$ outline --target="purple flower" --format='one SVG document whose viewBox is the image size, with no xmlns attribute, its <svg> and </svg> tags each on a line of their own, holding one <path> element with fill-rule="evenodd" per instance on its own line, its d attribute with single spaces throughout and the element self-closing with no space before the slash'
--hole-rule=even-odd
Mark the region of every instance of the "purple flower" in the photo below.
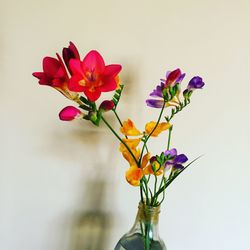
<svg viewBox="0 0 250 250">
<path fill-rule="evenodd" d="M 158 97 L 163 98 L 163 93 L 162 92 L 164 88 L 164 84 L 162 81 L 159 86 L 158 84 L 156 87 L 157 88 L 153 90 L 151 94 L 150 92 L 150 96 L 153 97 Z"/>
<path fill-rule="evenodd" d="M 150 99 L 146 100 L 146 102 L 147 106 L 155 108 L 162 108 L 164 104 L 164 98 L 163 91 L 175 87 L 178 83 L 179 85 L 185 76 L 185 74 L 182 74 L 180 69 L 177 69 L 173 71 L 167 71 L 166 74 L 166 79 L 161 79 L 161 83 L 158 85 L 156 87 L 150 94 L 151 97 L 161 98 L 159 99 Z M 168 105 L 166 104 L 166 106 L 170 106 Z"/>
<path fill-rule="evenodd" d="M 201 89 L 205 84 L 202 79 L 201 77 L 197 76 L 194 77 L 190 80 L 187 88 L 190 90 L 197 89 Z"/>
<path fill-rule="evenodd" d="M 172 166 L 175 169 L 182 169 L 185 167 L 182 164 L 186 162 L 188 159 L 186 155 L 184 154 L 177 154 L 177 151 L 174 147 L 173 149 L 165 151 L 164 155 L 167 157 L 167 161 L 165 163 L 165 167 L 168 171 Z"/>
</svg>

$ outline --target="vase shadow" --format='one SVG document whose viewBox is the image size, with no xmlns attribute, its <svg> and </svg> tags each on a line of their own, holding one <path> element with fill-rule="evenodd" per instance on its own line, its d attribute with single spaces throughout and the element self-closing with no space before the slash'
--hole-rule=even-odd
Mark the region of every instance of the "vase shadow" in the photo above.
<svg viewBox="0 0 250 250">
<path fill-rule="evenodd" d="M 107 183 L 103 180 L 94 179 L 86 184 L 86 189 L 84 197 L 84 204 L 82 204 L 84 209 L 76 214 L 72 224 L 70 235 L 70 245 L 69 250 L 106 250 L 112 226 L 111 214 L 105 211 L 104 200 L 107 187 Z"/>
</svg>

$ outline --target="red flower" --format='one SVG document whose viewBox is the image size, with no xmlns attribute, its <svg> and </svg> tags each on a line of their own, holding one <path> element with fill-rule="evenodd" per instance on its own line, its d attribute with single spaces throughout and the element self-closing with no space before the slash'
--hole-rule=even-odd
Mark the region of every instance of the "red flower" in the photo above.
<svg viewBox="0 0 250 250">
<path fill-rule="evenodd" d="M 61 58 L 56 59 L 56 58 L 49 57 L 45 57 L 43 60 L 43 72 L 35 72 L 34 71 L 33 76 L 39 79 L 39 84 L 44 85 L 48 85 L 54 87 L 61 87 L 64 83 L 68 81 L 68 76 L 65 68 L 61 61 Z"/>
<path fill-rule="evenodd" d="M 31 75 L 39 79 L 39 84 L 44 85 L 50 86 L 58 90 L 59 91 L 68 98 L 73 100 L 79 95 L 76 93 L 72 93 L 68 88 L 68 84 L 69 78 L 66 70 L 62 61 L 61 57 L 57 54 L 58 59 L 50 57 L 45 57 L 43 60 L 43 72 L 35 72 Z"/>
<path fill-rule="evenodd" d="M 116 77 L 121 70 L 121 65 L 115 64 L 105 66 L 105 63 L 101 55 L 96 51 L 92 49 L 85 57 L 82 62 L 78 59 L 71 59 L 69 63 L 71 70 L 73 74 L 69 82 L 69 90 L 77 92 L 84 92 L 84 93 L 90 101 L 96 101 L 100 96 L 102 92 L 107 92 L 115 90 L 117 87 Z"/>
</svg>

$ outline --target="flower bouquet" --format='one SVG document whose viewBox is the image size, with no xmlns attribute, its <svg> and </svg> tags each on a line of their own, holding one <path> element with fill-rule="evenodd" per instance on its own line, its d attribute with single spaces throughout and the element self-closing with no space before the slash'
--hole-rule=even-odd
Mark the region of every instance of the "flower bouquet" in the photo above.
<svg viewBox="0 0 250 250">
<path fill-rule="evenodd" d="M 96 126 L 103 122 L 120 143 L 120 151 L 128 163 L 129 167 L 125 174 L 127 182 L 132 186 L 139 187 L 140 197 L 139 208 L 135 223 L 131 230 L 120 239 L 115 248 L 117 249 L 166 249 L 164 244 L 158 234 L 158 220 L 159 208 L 165 197 L 165 189 L 194 161 L 187 163 L 188 159 L 185 154 L 177 152 L 177 149 L 171 146 L 171 139 L 173 128 L 172 119 L 189 104 L 191 97 L 195 89 L 201 89 L 204 85 L 202 78 L 198 76 L 193 77 L 189 82 L 184 90 L 181 90 L 181 83 L 186 75 L 179 69 L 171 71 L 167 71 L 166 75 L 150 94 L 150 98 L 146 100 L 146 106 L 159 110 L 159 115 L 157 120 L 147 122 L 143 131 L 137 128 L 132 120 L 128 119 L 123 122 L 118 113 L 118 106 L 124 87 L 120 82 L 119 76 L 122 66 L 118 64 L 112 64 L 106 65 L 102 56 L 95 50 L 90 51 L 82 60 L 76 47 L 71 41 L 69 46 L 62 49 L 62 58 L 58 53 L 56 58 L 46 56 L 43 60 L 43 71 L 33 73 L 33 76 L 39 79 L 39 84 L 53 87 L 75 103 L 79 107 L 71 106 L 64 107 L 59 114 L 59 118 L 64 121 L 70 121 L 76 119 L 83 119 L 90 122 Z M 149 139 L 157 137 L 164 131 L 167 131 L 167 145 L 164 145 L 163 151 L 156 154 L 152 155 L 148 146 Z M 105 112 L 112 112 L 120 125 L 120 131 L 116 131 L 105 116 Z M 115 92 L 111 100 L 102 100 L 98 106 L 97 102 L 101 97 L 103 92 L 109 92 L 111 91 Z"/>
</svg>

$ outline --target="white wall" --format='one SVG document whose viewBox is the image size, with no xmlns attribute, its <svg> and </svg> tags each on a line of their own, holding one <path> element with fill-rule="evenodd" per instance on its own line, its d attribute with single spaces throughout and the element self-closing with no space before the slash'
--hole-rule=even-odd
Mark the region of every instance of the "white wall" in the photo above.
<svg viewBox="0 0 250 250">
<path fill-rule="evenodd" d="M 161 214 L 160 233 L 170 250 L 222 250 L 249 249 L 250 207 L 249 160 L 250 140 L 249 135 L 250 45 L 250 4 L 249 0 L 173 1 L 122 1 L 118 0 L 98 1 L 49 1 L 9 0 L 1 3 L 0 71 L 1 75 L 0 108 L 1 115 L 0 146 L 1 173 L 0 178 L 0 250 L 80 250 L 72 246 L 79 217 L 94 206 L 89 200 L 98 196 L 89 184 L 89 180 L 97 184 L 104 181 L 106 186 L 100 211 L 113 218 L 103 230 L 110 230 L 106 250 L 111 249 L 120 236 L 128 230 L 133 222 L 139 197 L 138 190 L 128 185 L 123 176 L 128 166 L 118 151 L 118 144 L 104 127 L 97 129 L 83 122 L 64 123 L 58 120 L 58 112 L 70 102 L 54 90 L 39 86 L 30 73 L 40 70 L 42 57 L 46 55 L 52 56 L 71 40 L 75 42 L 83 55 L 91 49 L 98 49 L 109 63 L 117 62 L 123 64 L 122 80 L 127 86 L 120 108 L 121 117 L 131 117 L 141 129 L 144 123 L 156 117 L 157 112 L 146 107 L 144 101 L 167 69 L 181 68 L 187 75 L 186 83 L 193 75 L 201 75 L 206 83 L 206 88 L 194 94 L 191 105 L 175 119 L 173 146 L 186 153 L 190 159 L 204 153 L 204 157 L 181 176 L 169 189 Z M 162 136 L 157 147 L 155 143 L 153 151 L 161 150 L 164 140 Z"/>
</svg>

